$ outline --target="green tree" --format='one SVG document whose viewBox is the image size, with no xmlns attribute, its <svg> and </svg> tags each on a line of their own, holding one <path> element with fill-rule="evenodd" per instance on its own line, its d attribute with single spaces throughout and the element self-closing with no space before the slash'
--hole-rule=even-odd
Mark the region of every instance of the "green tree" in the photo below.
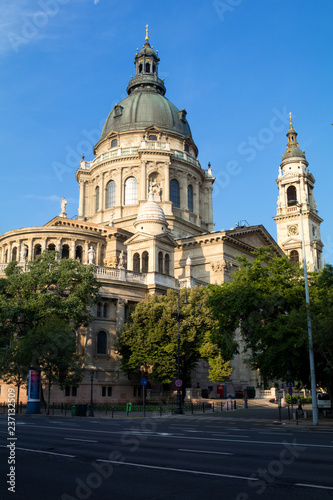
<svg viewBox="0 0 333 500">
<path fill-rule="evenodd" d="M 30 355 L 30 361 L 32 366 L 38 366 L 41 370 L 42 379 L 46 381 L 48 387 L 47 394 L 47 415 L 49 411 L 51 386 L 56 383 L 62 389 L 66 386 L 70 385 L 77 386 L 83 378 L 83 357 L 76 352 L 76 343 L 75 334 L 68 324 L 66 320 L 53 316 L 46 321 L 43 325 L 33 328 L 25 336 L 20 339 L 22 351 L 26 353 L 26 358 Z"/>
<path fill-rule="evenodd" d="M 135 373 L 146 376 L 151 380 L 155 380 L 161 383 L 170 383 L 177 378 L 177 292 L 169 289 L 165 296 L 150 295 L 133 309 L 128 320 L 123 329 L 118 335 L 117 348 L 121 358 L 122 367 L 126 373 Z M 179 299 L 180 309 L 179 331 L 180 337 L 180 376 L 183 381 L 183 389 L 190 381 L 191 372 L 201 358 L 212 359 L 219 355 L 220 351 L 219 346 L 214 343 L 214 333 L 215 323 L 208 302 L 209 289 L 202 287 L 195 287 L 187 291 L 189 304 L 184 304 L 185 290 L 181 290 Z"/>
<path fill-rule="evenodd" d="M 262 376 L 266 381 L 271 380 L 291 378 L 301 381 L 304 385 L 309 386 L 309 366 L 307 322 L 303 271 L 301 267 L 292 263 L 287 256 L 278 257 L 271 249 L 264 248 L 254 251 L 254 260 L 250 261 L 244 257 L 238 258 L 239 269 L 234 272 L 231 282 L 211 287 L 211 300 L 214 316 L 218 322 L 219 335 L 228 337 L 239 327 L 248 352 L 248 361 L 253 369 L 259 368 Z M 314 346 L 317 378 L 326 387 L 330 386 L 329 379 L 332 375 L 332 369 L 328 375 L 329 359 L 332 367 L 332 280 L 332 269 L 327 269 L 320 273 L 312 273 L 309 277 L 310 289 L 311 315 L 314 328 Z M 328 340 L 330 346 L 331 352 L 328 348 Z"/>
<path fill-rule="evenodd" d="M 35 364 L 31 356 L 32 350 L 26 349 L 26 344 L 39 352 L 46 345 L 54 345 L 54 349 L 60 352 L 60 346 L 58 340 L 60 333 L 52 339 L 48 334 L 51 319 L 63 326 L 64 322 L 70 326 L 70 330 L 62 328 L 66 336 L 62 338 L 70 353 L 72 353 L 71 341 L 65 342 L 65 337 L 69 340 L 72 336 L 72 331 L 82 326 L 86 326 L 92 321 L 91 307 L 98 299 L 99 285 L 94 276 L 94 266 L 84 266 L 80 263 L 71 259 L 59 260 L 55 252 L 44 252 L 38 259 L 28 263 L 28 271 L 24 272 L 17 262 L 12 262 L 5 268 L 6 278 L 0 279 L 0 376 L 9 383 L 14 383 L 19 388 L 26 376 L 28 367 Z M 48 378 L 52 384 L 57 378 L 51 374 Z M 62 384 L 60 373 L 56 383 Z M 55 358 L 60 365 L 61 359 Z M 36 342 L 37 337 L 41 347 Z M 70 373 L 66 369 L 63 373 Z M 42 358 L 37 358 L 40 363 Z"/>
</svg>

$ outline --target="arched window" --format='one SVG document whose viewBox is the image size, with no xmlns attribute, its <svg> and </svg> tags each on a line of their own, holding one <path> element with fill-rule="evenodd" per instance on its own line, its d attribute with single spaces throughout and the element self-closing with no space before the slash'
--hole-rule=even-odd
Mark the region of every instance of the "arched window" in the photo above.
<svg viewBox="0 0 333 500">
<path fill-rule="evenodd" d="M 17 247 L 14 247 L 12 250 L 12 261 L 17 261 Z"/>
<path fill-rule="evenodd" d="M 155 135 L 149 135 L 149 140 L 156 141 L 157 141 L 157 136 Z"/>
<path fill-rule="evenodd" d="M 163 254 L 164 253 L 160 252 L 158 254 L 158 271 L 161 275 L 163 272 Z"/>
<path fill-rule="evenodd" d="M 187 144 L 184 145 L 184 150 L 185 152 L 189 152 L 189 145 Z"/>
<path fill-rule="evenodd" d="M 64 259 L 68 259 L 69 257 L 69 247 L 66 243 L 65 245 L 63 245 L 62 249 L 61 258 Z"/>
<path fill-rule="evenodd" d="M 102 315 L 102 304 L 103 303 L 99 302 L 97 304 L 97 317 L 101 317 Z"/>
<path fill-rule="evenodd" d="M 108 305 L 109 304 L 105 303 L 103 305 L 103 317 L 106 318 L 108 317 Z"/>
<path fill-rule="evenodd" d="M 97 212 L 99 209 L 100 191 L 100 189 L 98 185 L 95 190 L 95 211 Z"/>
<path fill-rule="evenodd" d="M 142 73 L 142 62 L 139 66 L 139 73 Z"/>
<path fill-rule="evenodd" d="M 139 273 L 140 271 L 140 255 L 137 253 L 135 253 L 133 257 L 133 271 Z"/>
<path fill-rule="evenodd" d="M 124 204 L 126 205 L 130 205 L 137 204 L 137 182 L 136 178 L 133 177 L 129 177 L 125 182 L 125 189 Z"/>
<path fill-rule="evenodd" d="M 117 139 L 113 139 L 111 142 L 111 148 L 113 148 L 117 147 L 118 143 Z"/>
<path fill-rule="evenodd" d="M 142 272 L 144 273 L 148 273 L 149 261 L 149 255 L 147 251 L 144 251 L 142 255 Z"/>
<path fill-rule="evenodd" d="M 83 250 L 81 245 L 78 245 L 75 250 L 75 259 L 81 262 L 82 262 L 82 258 Z"/>
<path fill-rule="evenodd" d="M 55 244 L 49 244 L 47 248 L 48 248 L 49 251 L 55 251 Z"/>
<path fill-rule="evenodd" d="M 34 259 L 35 259 L 41 254 L 42 250 L 42 248 L 40 244 L 36 244 L 34 248 Z"/>
<path fill-rule="evenodd" d="M 295 186 L 289 186 L 287 190 L 287 196 L 288 206 L 293 206 L 297 204 L 297 197 L 296 190 Z"/>
<path fill-rule="evenodd" d="M 188 207 L 189 211 L 193 212 L 193 189 L 191 185 L 188 185 Z"/>
<path fill-rule="evenodd" d="M 165 257 L 165 273 L 166 275 L 170 275 L 170 258 L 169 254 L 166 254 Z"/>
<path fill-rule="evenodd" d="M 173 204 L 174 207 L 180 207 L 180 197 L 179 184 L 177 180 L 176 179 L 172 179 L 170 182 L 170 200 Z"/>
<path fill-rule="evenodd" d="M 106 189 L 106 208 L 110 208 L 115 206 L 116 185 L 115 181 L 112 180 L 107 184 Z"/>
<path fill-rule="evenodd" d="M 150 73 L 150 63 L 146 63 L 146 72 Z"/>
<path fill-rule="evenodd" d="M 291 261 L 294 262 L 299 262 L 299 255 L 298 251 L 294 250 L 292 250 L 289 255 Z"/>
<path fill-rule="evenodd" d="M 99 331 L 97 334 L 97 354 L 107 354 L 107 333 L 104 331 Z"/>
</svg>

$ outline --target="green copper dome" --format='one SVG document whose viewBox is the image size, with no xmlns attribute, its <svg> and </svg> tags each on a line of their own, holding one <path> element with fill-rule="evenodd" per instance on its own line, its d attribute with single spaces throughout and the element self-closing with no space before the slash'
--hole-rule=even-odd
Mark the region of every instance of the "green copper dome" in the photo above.
<svg viewBox="0 0 333 500">
<path fill-rule="evenodd" d="M 297 135 L 298 135 L 293 126 L 291 118 L 291 112 L 290 115 L 290 126 L 287 134 L 286 134 L 288 138 L 287 148 L 285 152 L 282 156 L 282 160 L 283 160 L 296 157 L 305 158 L 305 154 L 299 147 L 299 145 L 297 141 Z"/>
<path fill-rule="evenodd" d="M 163 131 L 177 133 L 185 137 L 191 136 L 191 130 L 183 112 L 178 110 L 178 108 L 167 99 L 159 93 L 142 88 L 142 91 L 135 91 L 114 107 L 110 113 L 104 125 L 100 140 L 107 136 L 109 132 L 114 131 L 121 132 L 135 130 L 142 130 L 154 125 L 162 129 Z"/>
<path fill-rule="evenodd" d="M 104 139 L 111 131 L 122 132 L 128 131 L 143 130 L 151 126 L 155 126 L 168 133 L 176 133 L 184 137 L 192 137 L 190 128 L 186 118 L 186 110 L 180 110 L 166 98 L 164 96 L 166 91 L 163 80 L 158 77 L 158 68 L 160 59 L 149 43 L 148 28 L 147 26 L 146 33 L 145 43 L 140 51 L 137 50 L 134 62 L 136 71 L 134 78 L 131 78 L 127 88 L 128 97 L 127 97 L 113 107 L 104 125 L 100 139 Z"/>
</svg>

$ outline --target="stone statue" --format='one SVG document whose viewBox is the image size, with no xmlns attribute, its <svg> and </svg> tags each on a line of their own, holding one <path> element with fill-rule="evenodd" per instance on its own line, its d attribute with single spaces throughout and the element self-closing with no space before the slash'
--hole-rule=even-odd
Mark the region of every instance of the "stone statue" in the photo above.
<svg viewBox="0 0 333 500">
<path fill-rule="evenodd" d="M 62 197 L 61 206 L 61 213 L 65 214 L 66 213 L 66 209 L 67 201 L 64 197 Z"/>
<path fill-rule="evenodd" d="M 88 252 L 88 264 L 95 264 L 95 258 L 96 254 L 94 248 L 91 246 L 90 245 Z"/>
<path fill-rule="evenodd" d="M 110 216 L 109 226 L 112 227 L 114 227 L 114 213 L 115 212 L 111 211 Z"/>
<path fill-rule="evenodd" d="M 119 269 L 123 269 L 125 266 L 125 258 L 123 250 L 120 253 L 119 258 L 119 262 L 118 267 Z"/>
<path fill-rule="evenodd" d="M 21 249 L 20 257 L 20 261 L 25 261 L 27 257 L 28 253 L 28 249 L 27 245 L 24 244 Z"/>
</svg>

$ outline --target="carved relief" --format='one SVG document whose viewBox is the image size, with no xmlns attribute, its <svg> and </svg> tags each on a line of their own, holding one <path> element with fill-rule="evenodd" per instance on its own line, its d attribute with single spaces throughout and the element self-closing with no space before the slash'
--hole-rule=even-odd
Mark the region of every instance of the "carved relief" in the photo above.
<svg viewBox="0 0 333 500">
<path fill-rule="evenodd" d="M 224 259 L 220 260 L 222 261 L 218 261 L 211 264 L 211 269 L 212 267 L 213 272 L 219 272 L 223 271 L 229 273 L 232 267 L 232 262 Z"/>
</svg>

